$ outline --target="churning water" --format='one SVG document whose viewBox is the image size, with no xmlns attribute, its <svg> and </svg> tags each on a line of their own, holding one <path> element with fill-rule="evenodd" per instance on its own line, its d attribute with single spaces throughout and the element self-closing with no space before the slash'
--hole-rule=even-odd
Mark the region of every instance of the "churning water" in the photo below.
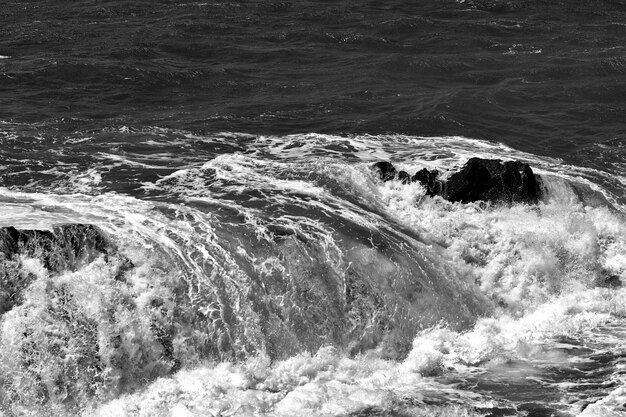
<svg viewBox="0 0 626 417">
<path fill-rule="evenodd" d="M 226 2 L 132 1 L 3 2 L 0 58 L 0 416 L 626 416 L 626 227 L 625 135 L 626 6 L 619 1 L 539 1 L 325 2 L 291 1 Z M 445 176 L 475 157 L 526 161 L 541 178 L 544 192 L 539 204 L 454 203 L 427 195 L 420 183 L 382 182 L 370 166 L 385 159 L 408 172 L 436 168 Z"/>
</svg>

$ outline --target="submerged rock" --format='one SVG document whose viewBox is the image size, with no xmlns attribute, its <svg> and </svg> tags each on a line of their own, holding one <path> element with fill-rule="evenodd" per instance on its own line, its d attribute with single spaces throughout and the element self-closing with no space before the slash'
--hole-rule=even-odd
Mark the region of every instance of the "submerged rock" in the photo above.
<svg viewBox="0 0 626 417">
<path fill-rule="evenodd" d="M 424 187 L 428 196 L 440 196 L 452 202 L 459 202 L 466 203 L 480 201 L 503 203 L 519 203 L 536 204 L 541 196 L 540 178 L 535 175 L 528 164 L 517 161 L 504 161 L 492 159 L 471 158 L 461 169 L 448 177 L 447 181 L 439 180 L 439 171 L 422 169 L 409 178 L 406 172 L 400 171 L 397 178 L 404 183 L 417 182 L 421 183 Z M 396 168 L 389 162 L 378 162 L 372 167 L 378 170 L 380 178 L 386 182 L 396 178 Z"/>
</svg>

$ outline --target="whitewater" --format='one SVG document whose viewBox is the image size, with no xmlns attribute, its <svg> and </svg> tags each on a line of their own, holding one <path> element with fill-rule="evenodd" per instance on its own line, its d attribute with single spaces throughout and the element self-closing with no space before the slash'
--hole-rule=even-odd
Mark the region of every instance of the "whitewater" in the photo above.
<svg viewBox="0 0 626 417">
<path fill-rule="evenodd" d="M 626 203 L 620 194 L 626 179 L 615 171 L 568 165 L 562 160 L 525 153 L 499 143 L 456 137 L 298 135 L 270 136 L 230 133 L 206 135 L 156 128 L 137 130 L 121 127 L 113 132 L 121 141 L 152 152 L 91 151 L 88 164 L 77 165 L 68 161 L 37 169 L 34 161 L 22 160 L 15 176 L 32 178 L 20 185 L 0 187 L 2 288 L 0 322 L 0 412 L 7 416 L 515 416 L 626 416 L 626 291 L 621 284 L 626 277 Z M 420 183 L 382 182 L 371 164 L 386 160 L 411 173 L 423 168 L 438 169 L 445 176 L 474 156 L 527 162 L 541 178 L 545 193 L 538 204 L 451 203 L 439 197 L 428 197 Z M 9 254 L 10 227 L 29 235 Z M 83 135 L 72 143 L 97 150 L 97 135 Z M 218 151 L 210 156 L 196 151 L 198 142 Z"/>
</svg>

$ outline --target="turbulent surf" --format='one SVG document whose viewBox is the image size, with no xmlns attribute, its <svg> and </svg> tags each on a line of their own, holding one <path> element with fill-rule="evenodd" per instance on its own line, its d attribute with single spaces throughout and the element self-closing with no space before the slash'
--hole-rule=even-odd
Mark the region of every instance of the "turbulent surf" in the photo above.
<svg viewBox="0 0 626 417">
<path fill-rule="evenodd" d="M 2 213 L 1 250 L 0 410 L 7 415 L 261 415 L 274 416 L 407 415 L 620 415 L 624 403 L 626 304 L 622 282 L 626 277 L 626 227 L 623 196 L 614 193 L 625 180 L 616 173 L 565 165 L 561 161 L 520 152 L 503 145 L 457 137 L 289 135 L 259 136 L 238 134 L 196 135 L 185 131 L 122 128 L 97 132 L 79 143 L 91 150 L 117 135 L 125 152 L 92 152 L 88 157 L 43 168 L 39 161 L 20 161 L 21 170 L 41 173 L 0 188 Z M 385 159 L 407 172 L 436 168 L 445 177 L 474 156 L 528 162 L 542 179 L 543 194 L 538 204 L 464 203 L 428 195 L 420 182 L 382 181 L 372 164 Z M 9 182 L 11 164 L 3 169 Z"/>
<path fill-rule="evenodd" d="M 626 150 L 626 24 L 625 0 L 533 0 L 343 1 L 283 0 L 227 1 L 161 0 L 105 1 L 2 0 L 0 40 L 0 416 L 136 416 L 397 417 L 420 416 L 626 416 Z"/>
</svg>

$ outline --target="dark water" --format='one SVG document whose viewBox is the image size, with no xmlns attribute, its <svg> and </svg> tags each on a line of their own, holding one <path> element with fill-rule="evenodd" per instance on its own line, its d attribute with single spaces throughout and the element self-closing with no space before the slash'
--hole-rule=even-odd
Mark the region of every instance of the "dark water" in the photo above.
<svg viewBox="0 0 626 417">
<path fill-rule="evenodd" d="M 450 0 L 402 2 L 261 1 L 231 2 L 135 1 L 5 1 L 0 4 L 0 416 L 260 415 L 265 416 L 625 416 L 626 240 L 626 1 Z M 423 168 L 452 171 L 474 156 L 526 161 L 542 179 L 544 193 L 538 205 L 453 204 L 427 195 L 419 184 L 382 183 L 370 167 L 375 161 L 388 160 L 411 173 Z"/>
<path fill-rule="evenodd" d="M 1 117 L 2 121 L 36 123 L 61 134 L 118 125 L 137 126 L 150 125 L 205 132 L 228 131 L 283 134 L 311 132 L 341 134 L 366 133 L 399 133 L 429 136 L 456 135 L 500 141 L 522 150 L 581 161 L 596 144 L 623 145 L 626 86 L 626 3 L 619 1 L 509 1 L 497 0 L 413 2 L 332 2 L 286 1 L 202 2 L 163 1 L 101 2 L 79 1 L 69 4 L 53 1 L 21 2 L 3 1 L 0 54 L 11 57 L 0 61 Z"/>
</svg>

